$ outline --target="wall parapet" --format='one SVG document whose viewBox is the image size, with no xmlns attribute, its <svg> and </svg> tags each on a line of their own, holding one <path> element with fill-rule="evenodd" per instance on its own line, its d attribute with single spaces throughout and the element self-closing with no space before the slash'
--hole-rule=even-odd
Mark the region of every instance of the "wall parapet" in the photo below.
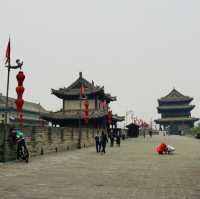
<svg viewBox="0 0 200 199">
<path fill-rule="evenodd" d="M 24 127 L 19 130 L 23 131 L 27 144 L 29 150 L 30 156 L 36 156 L 56 152 L 71 150 L 79 148 L 88 147 L 94 145 L 94 137 L 98 130 L 100 133 L 102 129 L 84 128 L 81 129 L 81 135 L 78 128 L 60 127 L 38 127 L 34 126 L 32 127 Z M 4 127 L 0 125 L 0 161 L 10 161 L 16 159 L 16 146 L 11 146 L 8 139 L 5 144 L 3 140 L 4 134 L 6 133 L 6 137 L 8 138 L 10 128 L 14 127 L 9 125 L 6 132 L 5 132 Z"/>
</svg>

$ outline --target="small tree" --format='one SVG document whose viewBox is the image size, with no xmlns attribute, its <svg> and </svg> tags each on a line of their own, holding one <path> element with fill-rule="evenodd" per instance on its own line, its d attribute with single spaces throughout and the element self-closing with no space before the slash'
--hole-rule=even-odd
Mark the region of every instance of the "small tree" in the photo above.
<svg viewBox="0 0 200 199">
<path fill-rule="evenodd" d="M 191 133 L 197 135 L 195 134 L 200 133 L 200 123 L 198 123 L 199 124 L 195 127 L 194 127 L 191 129 Z"/>
</svg>

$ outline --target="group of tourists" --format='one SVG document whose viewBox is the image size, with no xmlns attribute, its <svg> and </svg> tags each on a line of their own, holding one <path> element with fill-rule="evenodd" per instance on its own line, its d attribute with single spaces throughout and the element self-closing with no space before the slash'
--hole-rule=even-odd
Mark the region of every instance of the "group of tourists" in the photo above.
<svg viewBox="0 0 200 199">
<path fill-rule="evenodd" d="M 109 135 L 110 141 L 110 146 L 113 147 L 114 145 L 115 140 L 116 142 L 116 144 L 120 147 L 121 140 L 122 139 L 120 138 L 125 139 L 125 135 L 118 131 L 114 131 L 112 128 L 111 130 L 108 135 Z"/>
<path fill-rule="evenodd" d="M 95 137 L 96 151 L 98 153 L 100 152 L 105 154 L 106 153 L 105 148 L 106 150 L 106 145 L 108 141 L 107 135 L 103 132 L 105 131 L 102 131 L 101 136 L 98 132 Z"/>
<path fill-rule="evenodd" d="M 107 135 L 103 130 L 101 134 L 98 133 L 100 132 L 97 132 L 97 134 L 95 136 L 96 151 L 97 153 L 101 152 L 102 153 L 106 153 L 105 148 L 106 150 L 106 144 L 108 143 L 108 139 L 110 139 L 110 146 L 113 147 L 114 145 L 115 140 L 116 142 L 116 143 L 120 148 L 121 138 L 124 139 L 125 139 L 125 135 L 124 135 L 119 132 L 115 132 L 112 130 L 108 132 L 108 137 Z"/>
</svg>

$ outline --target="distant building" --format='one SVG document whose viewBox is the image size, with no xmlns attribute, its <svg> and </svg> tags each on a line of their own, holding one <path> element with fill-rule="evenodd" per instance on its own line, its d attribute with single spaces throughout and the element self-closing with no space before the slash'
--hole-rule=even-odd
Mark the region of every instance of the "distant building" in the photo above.
<svg viewBox="0 0 200 199">
<path fill-rule="evenodd" d="M 139 126 L 133 123 L 131 123 L 126 126 L 128 128 L 127 132 L 127 136 L 130 137 L 138 137 L 139 135 Z"/>
<path fill-rule="evenodd" d="M 25 101 L 23 107 L 23 125 L 26 126 L 34 126 L 47 125 L 47 122 L 39 117 L 43 113 L 48 113 L 48 111 L 47 111 L 39 104 L 34 103 Z M 10 124 L 19 125 L 19 117 L 16 111 L 16 106 L 15 101 L 16 99 L 9 97 L 8 100 L 7 119 L 8 120 L 7 123 Z M 6 100 L 6 96 L 3 96 L 0 92 L 0 123 L 5 123 L 5 118 Z"/>
<path fill-rule="evenodd" d="M 185 96 L 179 92 L 175 89 L 173 89 L 168 95 L 157 100 L 159 105 L 157 108 L 159 114 L 160 112 L 161 116 L 161 119 L 159 119 L 155 120 L 156 123 L 160 125 L 161 128 L 170 130 L 172 133 L 176 133 L 181 131 L 182 130 L 186 129 L 191 128 L 194 126 L 194 122 L 198 120 L 198 118 L 191 117 L 191 112 L 193 108 L 194 110 L 195 105 L 190 105 L 191 101 L 192 103 L 193 98 L 188 96 Z"/>
<path fill-rule="evenodd" d="M 116 97 L 114 97 L 109 94 L 104 92 L 104 87 L 95 86 L 93 81 L 91 82 L 87 81 L 86 79 L 82 77 L 82 73 L 79 73 L 78 79 L 67 88 L 61 88 L 57 90 L 52 89 L 52 94 L 61 99 L 63 104 L 61 110 L 55 112 L 51 112 L 47 114 L 42 114 L 42 118 L 52 123 L 52 125 L 56 125 L 68 127 L 79 127 L 80 124 L 82 127 L 103 128 L 108 128 L 107 118 L 109 105 L 111 101 L 116 101 Z M 89 120 L 88 124 L 84 124 L 84 99 L 80 100 L 80 92 L 81 84 L 84 89 L 85 97 L 89 104 Z M 123 121 L 125 117 L 120 117 L 116 115 L 113 115 L 113 124 L 117 129 L 117 121 Z"/>
</svg>

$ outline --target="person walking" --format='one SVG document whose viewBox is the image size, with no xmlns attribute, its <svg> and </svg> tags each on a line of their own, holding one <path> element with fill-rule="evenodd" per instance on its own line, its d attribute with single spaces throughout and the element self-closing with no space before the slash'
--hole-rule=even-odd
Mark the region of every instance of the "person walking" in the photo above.
<svg viewBox="0 0 200 199">
<path fill-rule="evenodd" d="M 113 147 L 114 143 L 114 138 L 113 131 L 111 129 L 110 136 L 110 146 Z"/>
<path fill-rule="evenodd" d="M 113 133 L 110 137 L 110 146 L 113 147 L 114 145 L 114 138 Z"/>
<path fill-rule="evenodd" d="M 100 152 L 100 147 L 101 149 L 100 144 L 100 137 L 98 131 L 96 135 L 95 134 L 95 139 L 96 151 L 97 153 Z"/>
<path fill-rule="evenodd" d="M 121 138 L 120 133 L 117 133 L 116 139 L 116 143 L 120 148 L 120 144 Z"/>
<path fill-rule="evenodd" d="M 149 131 L 149 135 L 152 139 L 152 130 Z"/>
<path fill-rule="evenodd" d="M 143 136 L 145 139 L 146 134 L 145 129 L 143 129 Z"/>
<path fill-rule="evenodd" d="M 105 153 L 106 144 L 108 141 L 107 135 L 103 132 L 105 131 L 102 131 L 101 140 L 102 151 L 101 152 L 105 154 L 106 152 Z"/>
</svg>

